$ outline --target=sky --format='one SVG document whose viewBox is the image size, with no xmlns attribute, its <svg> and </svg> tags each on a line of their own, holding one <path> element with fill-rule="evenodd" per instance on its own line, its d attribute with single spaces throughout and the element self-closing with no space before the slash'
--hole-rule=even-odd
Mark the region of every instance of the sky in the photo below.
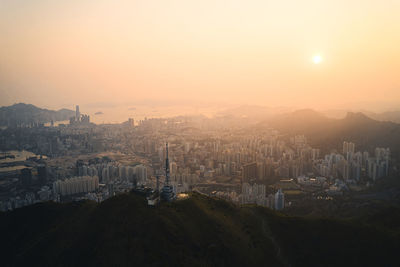
<svg viewBox="0 0 400 267">
<path fill-rule="evenodd" d="M 71 107 L 75 104 L 86 105 L 118 105 L 122 103 L 168 103 L 194 105 L 242 104 L 272 106 L 292 106 L 322 109 L 347 108 L 353 107 L 380 110 L 400 108 L 400 0 L 339 0 L 331 1 L 317 0 L 287 1 L 249 0 L 245 1 L 193 0 L 76 0 L 62 1 L 40 0 L 0 0 L 0 106 L 24 102 L 52 108 Z"/>
</svg>

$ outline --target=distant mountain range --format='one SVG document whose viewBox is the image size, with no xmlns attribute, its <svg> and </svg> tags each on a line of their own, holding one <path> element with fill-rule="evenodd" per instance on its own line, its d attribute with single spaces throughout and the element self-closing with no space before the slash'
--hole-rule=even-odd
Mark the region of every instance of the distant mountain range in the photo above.
<svg viewBox="0 0 400 267">
<path fill-rule="evenodd" d="M 53 121 L 60 121 L 67 120 L 71 117 L 75 115 L 74 111 L 66 109 L 61 109 L 57 111 L 39 108 L 35 106 L 30 104 L 19 103 L 11 106 L 0 107 L 0 126 L 13 126 L 25 124 L 26 125 L 34 123 L 45 123 Z"/>
<path fill-rule="evenodd" d="M 290 112 L 296 111 L 296 109 L 289 107 L 272 107 L 252 105 L 243 105 L 234 108 L 230 108 L 222 111 L 217 114 L 217 116 L 232 116 L 238 118 L 243 118 L 250 119 L 255 121 L 268 119 L 279 115 L 286 114 Z M 396 111 L 389 111 L 381 113 L 376 113 L 366 110 L 360 110 L 355 112 L 342 109 L 335 109 L 331 110 L 325 110 L 317 111 L 329 118 L 341 119 L 345 117 L 349 112 L 356 113 L 362 113 L 371 118 L 375 120 L 382 121 L 388 121 L 398 123 L 400 123 L 400 110 Z"/>
<path fill-rule="evenodd" d="M 369 112 L 371 113 L 366 113 L 366 115 L 376 120 L 383 121 L 389 121 L 393 122 L 400 123 L 400 111 L 386 111 L 388 112 L 379 113 L 375 113 Z"/>
<path fill-rule="evenodd" d="M 400 110 L 396 111 L 388 111 L 380 113 L 377 113 L 366 110 L 361 110 L 363 111 L 358 111 L 373 119 L 380 121 L 392 121 L 390 122 L 400 123 Z M 344 118 L 347 114 L 350 111 L 342 110 L 326 110 L 320 112 L 322 113 L 328 117 L 333 118 Z"/>
<path fill-rule="evenodd" d="M 131 192 L 113 197 L 101 203 L 87 201 L 62 204 L 48 202 L 22 208 L 6 213 L 0 213 L 0 254 L 2 266 L 308 266 L 394 266 L 398 263 L 399 235 L 397 225 L 387 229 L 385 222 L 391 222 L 392 226 L 400 213 L 394 208 L 385 213 L 386 220 L 377 224 L 370 225 L 367 220 L 362 221 L 310 218 L 285 216 L 265 208 L 251 205 L 238 206 L 220 199 L 211 198 L 192 192 L 189 198 L 169 203 L 162 203 L 157 207 L 148 207 L 145 198 Z"/>
<path fill-rule="evenodd" d="M 306 135 L 310 143 L 318 147 L 336 147 L 340 148 L 343 141 L 351 141 L 356 143 L 357 149 L 373 149 L 376 147 L 390 147 L 392 151 L 400 151 L 400 124 L 389 122 L 378 121 L 370 118 L 362 113 L 355 113 L 349 112 L 344 119 L 337 119 L 329 118 L 318 112 L 309 109 L 305 109 L 277 116 L 271 119 L 259 124 L 259 127 L 271 127 L 289 135 L 302 134 Z"/>
</svg>

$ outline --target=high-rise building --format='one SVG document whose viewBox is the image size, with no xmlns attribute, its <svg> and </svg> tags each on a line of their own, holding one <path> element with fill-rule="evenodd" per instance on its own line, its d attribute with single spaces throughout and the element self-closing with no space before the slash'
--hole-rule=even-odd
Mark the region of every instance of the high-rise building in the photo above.
<svg viewBox="0 0 400 267">
<path fill-rule="evenodd" d="M 274 209 L 275 207 L 275 198 L 273 194 L 269 194 L 267 198 L 267 207 L 271 209 Z"/>
<path fill-rule="evenodd" d="M 242 170 L 242 174 L 243 182 L 247 182 L 257 178 L 257 164 L 258 163 L 255 162 L 251 163 L 243 165 Z"/>
<path fill-rule="evenodd" d="M 129 166 L 127 169 L 127 178 L 128 182 L 133 182 L 134 178 L 136 178 L 135 170 L 134 168 Z"/>
<path fill-rule="evenodd" d="M 37 166 L 38 178 L 38 180 L 41 185 L 45 185 L 47 181 L 47 173 L 46 166 L 43 164 L 41 164 Z"/>
<path fill-rule="evenodd" d="M 353 153 L 354 155 L 355 148 L 355 144 L 351 142 L 344 141 L 343 144 L 343 154 L 346 155 L 348 154 L 346 153 Z"/>
<path fill-rule="evenodd" d="M 103 168 L 102 171 L 102 183 L 108 183 L 109 181 L 109 170 L 106 166 L 106 168 Z"/>
<path fill-rule="evenodd" d="M 59 180 L 53 183 L 53 190 L 55 194 L 58 194 L 62 196 L 74 195 L 75 194 L 92 192 L 98 189 L 99 187 L 99 180 L 97 176 L 89 177 L 91 176 L 82 176 L 80 177 L 74 177 L 69 179 L 63 180 Z"/>
<path fill-rule="evenodd" d="M 177 172 L 177 164 L 175 162 L 171 162 L 170 165 L 170 169 L 171 175 L 175 175 Z"/>
<path fill-rule="evenodd" d="M 137 180 L 137 182 L 141 184 L 145 184 L 147 179 L 147 167 L 141 164 L 136 166 L 134 168 Z"/>
<path fill-rule="evenodd" d="M 344 141 L 343 144 L 343 154 L 346 154 L 348 151 L 348 142 Z"/>
<path fill-rule="evenodd" d="M 20 180 L 23 186 L 28 186 L 32 185 L 32 173 L 30 168 L 22 168 L 20 172 Z"/>
<path fill-rule="evenodd" d="M 119 166 L 119 177 L 121 181 L 126 181 L 127 179 L 126 171 L 126 167 L 124 166 Z"/>
<path fill-rule="evenodd" d="M 251 185 L 247 183 L 243 183 L 242 186 L 242 201 L 241 199 L 242 204 L 254 203 L 259 205 L 266 206 L 267 206 L 266 193 L 266 189 L 265 185 L 261 184 L 257 184 L 255 183 Z"/>
<path fill-rule="evenodd" d="M 75 117 L 76 121 L 79 121 L 80 119 L 80 114 L 79 105 L 76 105 L 76 113 Z"/>
<path fill-rule="evenodd" d="M 284 207 L 284 192 L 283 194 L 282 189 L 279 189 L 275 195 L 275 201 L 274 199 L 275 209 L 278 210 L 282 210 Z"/>
</svg>

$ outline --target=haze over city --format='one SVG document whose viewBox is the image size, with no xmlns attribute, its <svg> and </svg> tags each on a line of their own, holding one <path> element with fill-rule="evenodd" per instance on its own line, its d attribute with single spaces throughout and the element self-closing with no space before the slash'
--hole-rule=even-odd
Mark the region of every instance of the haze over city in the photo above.
<svg viewBox="0 0 400 267">
<path fill-rule="evenodd" d="M 305 266 L 398 266 L 400 246 L 400 0 L 395 0 L 283 0 L 279 1 L 263 0 L 67 0 L 0 0 L 0 266 Z"/>
<path fill-rule="evenodd" d="M 3 0 L 0 4 L 0 105 L 9 105 L 20 102 L 27 102 L 50 108 L 73 108 L 76 103 L 89 107 L 95 105 L 138 103 L 156 106 L 167 101 L 175 105 L 238 105 L 291 106 L 301 108 L 330 109 L 369 109 L 375 111 L 393 110 L 400 105 L 400 15 L 399 1 L 290 1 L 141 1 L 44 1 Z"/>
</svg>

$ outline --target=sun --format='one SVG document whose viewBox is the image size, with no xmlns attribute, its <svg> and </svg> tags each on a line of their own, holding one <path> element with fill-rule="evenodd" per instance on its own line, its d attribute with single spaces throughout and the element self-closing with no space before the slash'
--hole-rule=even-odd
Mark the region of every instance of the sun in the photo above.
<svg viewBox="0 0 400 267">
<path fill-rule="evenodd" d="M 314 59 L 312 59 L 314 64 L 318 64 L 322 62 L 322 58 L 321 55 L 317 54 L 318 55 L 314 55 L 313 58 Z"/>
</svg>

